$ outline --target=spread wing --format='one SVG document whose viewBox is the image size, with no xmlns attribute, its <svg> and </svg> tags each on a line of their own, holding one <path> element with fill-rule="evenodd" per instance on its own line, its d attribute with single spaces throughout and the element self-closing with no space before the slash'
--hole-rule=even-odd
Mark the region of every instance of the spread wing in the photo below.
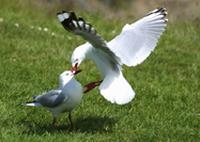
<svg viewBox="0 0 200 142">
<path fill-rule="evenodd" d="M 45 107 L 55 107 L 59 105 L 64 101 L 68 98 L 67 97 L 63 95 L 61 90 L 51 90 L 51 91 L 44 93 L 41 95 L 35 97 L 35 101 Z"/>
<path fill-rule="evenodd" d="M 168 20 L 166 18 L 167 12 L 165 8 L 160 8 L 152 11 L 147 14 L 146 16 L 132 24 L 126 24 L 123 28 L 121 33 L 108 43 L 108 47 L 110 47 L 110 50 L 114 52 L 120 59 L 122 63 L 128 66 L 135 66 L 138 64 L 142 63 L 150 54 L 155 48 L 158 41 L 158 40 L 165 29 Z"/>
<path fill-rule="evenodd" d="M 66 12 L 64 11 L 57 14 L 59 20 L 63 26 L 66 30 L 71 32 L 75 34 L 80 36 L 92 44 L 95 49 L 97 49 L 96 51 L 104 55 L 104 56 L 101 57 L 106 57 L 110 64 L 115 70 L 119 70 L 119 66 L 118 66 L 120 61 L 118 57 L 109 49 L 106 42 L 102 37 L 98 35 L 96 31 L 92 25 L 88 23 L 86 23 L 84 19 L 79 17 L 80 18 L 77 18 L 74 12 Z"/>
</svg>

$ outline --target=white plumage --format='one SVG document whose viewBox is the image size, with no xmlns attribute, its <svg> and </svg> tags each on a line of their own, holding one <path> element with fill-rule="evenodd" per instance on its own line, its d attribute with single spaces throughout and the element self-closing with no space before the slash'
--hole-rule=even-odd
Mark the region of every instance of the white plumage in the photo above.
<svg viewBox="0 0 200 142">
<path fill-rule="evenodd" d="M 167 13 L 165 8 L 161 9 L 157 9 L 152 11 L 153 12 L 148 13 L 148 15 L 132 24 L 126 24 L 123 28 L 121 33 L 108 43 L 108 47 L 120 58 L 122 63 L 128 66 L 135 66 L 138 64 L 142 63 L 150 54 L 155 48 L 158 41 L 158 40 L 165 29 L 167 20 L 165 17 Z"/>
<path fill-rule="evenodd" d="M 83 89 L 81 85 L 74 77 L 75 74 L 77 74 L 77 72 L 74 73 L 70 71 L 64 71 L 59 77 L 59 88 L 54 90 L 51 90 L 40 95 L 34 97 L 34 101 L 32 102 L 28 102 L 23 105 L 28 106 L 42 106 L 44 107 L 52 113 L 53 119 L 53 124 L 54 126 L 56 122 L 56 118 L 62 113 L 65 112 L 69 112 L 69 119 L 72 127 L 71 115 L 71 111 L 80 103 L 82 97 L 83 91 Z"/>
<path fill-rule="evenodd" d="M 76 17 L 75 13 L 71 12 L 64 12 L 58 13 L 58 18 L 66 30 L 71 32 L 82 37 L 89 42 L 79 46 L 74 51 L 71 59 L 73 68 L 77 65 L 79 66 L 84 59 L 89 59 L 93 60 L 96 64 L 102 75 L 103 81 L 100 85 L 99 89 L 101 94 L 109 101 L 113 103 L 121 104 L 125 104 L 131 101 L 134 97 L 135 93 L 130 85 L 126 80 L 123 75 L 121 71 L 121 65 L 124 64 L 128 66 L 135 66 L 143 62 L 150 54 L 155 48 L 159 38 L 165 29 L 167 20 L 166 17 L 167 13 L 165 8 L 160 8 L 149 12 L 146 16 L 132 24 L 126 24 L 123 28 L 121 33 L 112 40 L 110 42 L 106 42 L 102 37 L 97 34 L 95 29 L 91 25 L 87 23 L 81 18 Z"/>
</svg>

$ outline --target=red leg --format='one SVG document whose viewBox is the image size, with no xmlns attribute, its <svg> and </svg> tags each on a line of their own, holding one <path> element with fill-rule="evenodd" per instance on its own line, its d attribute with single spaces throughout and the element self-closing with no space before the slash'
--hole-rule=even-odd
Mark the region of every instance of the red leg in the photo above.
<svg viewBox="0 0 200 142">
<path fill-rule="evenodd" d="M 99 80 L 101 81 L 92 82 L 84 86 L 84 93 L 86 93 L 93 89 L 97 86 L 99 86 L 102 82 L 104 80 Z"/>
</svg>

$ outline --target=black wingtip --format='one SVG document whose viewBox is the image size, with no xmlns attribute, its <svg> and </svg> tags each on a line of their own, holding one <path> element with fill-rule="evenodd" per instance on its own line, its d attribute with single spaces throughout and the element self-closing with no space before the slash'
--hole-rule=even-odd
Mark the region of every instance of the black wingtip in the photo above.
<svg viewBox="0 0 200 142">
<path fill-rule="evenodd" d="M 56 13 L 57 15 L 67 13 L 75 13 L 73 11 L 69 11 L 64 10 L 60 11 Z"/>
<path fill-rule="evenodd" d="M 85 21 L 82 17 L 78 17 L 79 22 L 80 21 L 84 21 L 85 23 Z"/>
<path fill-rule="evenodd" d="M 37 96 L 32 96 L 33 99 L 36 99 Z"/>
<path fill-rule="evenodd" d="M 73 12 L 69 12 L 70 14 L 70 18 L 73 20 L 77 20 L 77 16 L 76 16 L 75 12 L 71 11 Z"/>
<path fill-rule="evenodd" d="M 58 13 L 65 14 L 65 13 L 68 14 L 68 17 L 64 17 L 64 19 L 65 20 L 61 21 L 61 23 L 65 29 L 69 31 L 73 31 L 74 30 L 74 26 L 75 26 L 73 22 L 72 23 L 73 20 L 77 21 L 77 19 L 76 15 L 73 11 L 69 11 L 69 12 L 62 10 L 64 11 Z"/>
<path fill-rule="evenodd" d="M 157 8 L 158 10 L 156 11 L 160 12 L 161 10 L 161 12 L 165 9 L 161 7 Z"/>
<path fill-rule="evenodd" d="M 62 25 L 67 31 L 71 32 L 75 32 L 76 30 L 80 30 L 90 33 L 94 35 L 96 35 L 97 32 L 96 31 L 91 24 L 87 23 L 86 22 L 82 17 L 76 17 L 78 16 L 74 13 L 76 12 L 71 11 L 69 11 L 65 13 L 69 15 L 68 16 L 64 16 L 65 12 L 66 11 L 62 11 L 61 16 L 63 13 L 63 17 L 62 18 L 64 19 L 60 20 L 60 21 Z"/>
<path fill-rule="evenodd" d="M 25 104 L 32 103 L 36 103 L 37 101 L 35 99 L 34 101 L 30 101 L 23 103 Z"/>
<path fill-rule="evenodd" d="M 164 15 L 164 18 L 168 13 L 167 14 L 167 9 L 162 7 L 159 7 L 150 12 L 145 15 L 146 16 L 148 16 L 155 13 L 162 13 L 160 14 Z"/>
<path fill-rule="evenodd" d="M 156 12 L 160 12 L 164 15 L 167 15 L 167 9 L 165 8 L 158 8 L 158 11 Z"/>
<path fill-rule="evenodd" d="M 62 12 L 57 12 L 56 15 L 58 15 L 62 14 Z"/>
<path fill-rule="evenodd" d="M 62 13 L 67 13 L 67 11 L 63 10 L 62 9 Z"/>
</svg>

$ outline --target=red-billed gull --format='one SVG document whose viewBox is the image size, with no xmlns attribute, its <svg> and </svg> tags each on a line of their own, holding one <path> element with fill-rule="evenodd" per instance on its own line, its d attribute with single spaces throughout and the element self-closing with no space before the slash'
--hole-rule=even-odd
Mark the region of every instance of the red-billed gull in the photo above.
<svg viewBox="0 0 200 142">
<path fill-rule="evenodd" d="M 131 101 L 134 97 L 135 93 L 130 85 L 124 77 L 121 70 L 121 65 L 126 64 L 124 65 L 131 66 L 135 66 L 143 62 L 150 54 L 155 48 L 157 44 L 158 40 L 165 29 L 168 20 L 166 18 L 167 12 L 165 8 L 158 8 L 148 13 L 144 17 L 132 24 L 127 24 L 123 27 L 122 32 L 109 42 L 107 42 L 99 35 L 97 33 L 93 26 L 85 21 L 84 19 L 76 16 L 74 12 L 70 12 L 62 11 L 57 14 L 59 20 L 67 31 L 69 31 L 84 38 L 84 39 L 88 41 L 87 43 L 81 45 L 75 49 L 72 55 L 71 61 L 72 61 L 73 70 L 76 70 L 83 60 L 90 59 L 94 61 L 99 69 L 102 76 L 103 80 L 98 82 L 93 82 L 96 84 L 88 84 L 93 87 L 91 89 L 95 87 L 95 85 L 99 85 L 100 93 L 109 101 L 113 103 L 121 104 L 125 104 Z"/>
<path fill-rule="evenodd" d="M 83 91 L 83 89 L 80 83 L 75 79 L 74 75 L 80 72 L 81 71 L 73 72 L 69 71 L 65 71 L 59 75 L 59 88 L 54 90 L 51 90 L 40 95 L 34 97 L 34 101 L 25 103 L 22 105 L 29 106 L 42 106 L 44 107 L 52 113 L 53 119 L 53 124 L 55 127 L 56 123 L 56 119 L 60 114 L 65 112 L 69 112 L 68 118 L 69 118 L 71 129 L 73 126 L 73 125 L 71 117 L 71 113 L 74 108 L 80 103 L 82 97 Z"/>
</svg>

